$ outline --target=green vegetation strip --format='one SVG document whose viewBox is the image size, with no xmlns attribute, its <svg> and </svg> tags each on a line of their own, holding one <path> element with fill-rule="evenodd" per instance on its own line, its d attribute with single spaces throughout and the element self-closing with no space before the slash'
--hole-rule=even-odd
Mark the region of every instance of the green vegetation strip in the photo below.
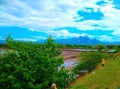
<svg viewBox="0 0 120 89">
<path fill-rule="evenodd" d="M 76 80 L 74 84 L 71 85 L 71 89 L 120 89 L 120 57 L 116 57 L 118 58 L 108 60 L 105 65 L 105 67 L 101 67 L 101 65 L 94 73 L 92 72 L 84 77 L 85 78 L 80 78 Z"/>
</svg>

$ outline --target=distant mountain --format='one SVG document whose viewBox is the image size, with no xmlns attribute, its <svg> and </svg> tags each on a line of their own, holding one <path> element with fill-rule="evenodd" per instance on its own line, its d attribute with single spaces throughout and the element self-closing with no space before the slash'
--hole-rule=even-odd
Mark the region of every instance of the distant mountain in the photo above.
<svg viewBox="0 0 120 89">
<path fill-rule="evenodd" d="M 65 44 L 72 44 L 81 45 L 79 44 L 84 45 L 90 45 L 101 44 L 102 42 L 96 39 L 90 39 L 90 38 L 86 36 L 84 37 L 81 36 L 77 38 L 73 37 L 75 38 L 63 39 L 58 39 L 54 40 L 58 43 Z"/>
<path fill-rule="evenodd" d="M 83 36 L 85 37 L 81 36 L 77 38 L 73 37 L 75 38 L 63 39 L 56 39 L 57 44 L 58 43 L 65 44 L 69 44 L 73 45 L 71 44 L 82 45 L 93 45 L 102 44 L 109 45 L 107 44 L 116 45 L 120 45 L 120 42 L 115 42 L 117 41 L 113 42 L 109 42 L 105 41 L 107 42 L 103 41 L 100 41 L 96 39 L 92 39 L 87 36 Z"/>
<path fill-rule="evenodd" d="M 64 39 L 55 39 L 56 42 L 60 44 L 67 44 L 74 45 L 72 44 L 81 45 L 90 45 L 103 44 L 107 44 L 105 45 L 110 44 L 120 44 L 120 42 L 103 42 L 96 39 L 92 39 L 87 36 L 83 37 L 84 36 L 81 36 L 77 38 L 76 37 L 72 38 Z M 47 40 L 43 39 L 41 40 L 40 40 L 37 42 L 43 43 Z M 5 40 L 0 40 L 0 44 L 5 44 Z"/>
</svg>

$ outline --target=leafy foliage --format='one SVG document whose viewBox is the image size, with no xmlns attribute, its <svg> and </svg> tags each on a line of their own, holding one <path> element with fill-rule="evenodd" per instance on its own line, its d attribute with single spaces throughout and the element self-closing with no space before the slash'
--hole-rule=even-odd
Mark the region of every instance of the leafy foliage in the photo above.
<svg viewBox="0 0 120 89">
<path fill-rule="evenodd" d="M 115 45 L 114 47 L 116 51 L 116 52 L 120 52 L 120 45 Z"/>
<path fill-rule="evenodd" d="M 107 54 L 108 56 L 108 54 L 103 53 L 99 52 L 84 52 L 86 53 L 82 53 L 80 54 L 81 60 L 79 64 L 78 62 L 78 64 L 74 69 L 75 72 L 78 73 L 82 70 L 87 70 L 89 72 L 96 68 L 97 64 L 100 63 L 102 58 L 108 58 Z"/>
<path fill-rule="evenodd" d="M 9 35 L 6 40 L 7 42 L 7 46 L 9 49 L 9 50 L 4 56 L 0 56 L 0 88 L 5 89 L 49 89 L 52 83 L 56 83 L 58 88 L 63 89 L 69 84 L 72 78 L 70 73 L 63 67 L 60 67 L 63 62 L 63 58 L 57 56 L 61 53 L 57 48 L 56 44 L 52 38 L 53 37 L 49 37 L 47 41 L 42 45 L 40 45 L 37 43 L 28 42 L 14 41 Z"/>
<path fill-rule="evenodd" d="M 98 50 L 99 51 L 105 50 L 106 48 L 106 46 L 101 44 L 93 46 L 93 48 Z"/>
<path fill-rule="evenodd" d="M 6 45 L 4 44 L 0 44 L 0 48 L 6 48 Z"/>
</svg>

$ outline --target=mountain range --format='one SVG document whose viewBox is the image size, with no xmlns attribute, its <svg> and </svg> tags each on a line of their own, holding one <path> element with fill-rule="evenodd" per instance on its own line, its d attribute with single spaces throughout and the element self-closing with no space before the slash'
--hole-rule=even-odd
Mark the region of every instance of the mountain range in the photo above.
<svg viewBox="0 0 120 89">
<path fill-rule="evenodd" d="M 90 39 L 90 38 L 86 36 L 84 37 L 81 36 L 77 38 L 73 37 L 75 38 L 63 39 L 56 39 L 57 44 L 58 43 L 66 44 L 70 44 L 73 45 L 71 44 L 81 45 L 79 44 L 84 45 L 90 45 L 101 44 L 102 42 L 98 40 L 94 39 Z"/>
<path fill-rule="evenodd" d="M 56 43 L 63 44 L 67 44 L 74 45 L 72 44 L 79 45 L 90 45 L 103 44 L 120 44 L 120 42 L 109 42 L 105 41 L 107 42 L 100 41 L 96 39 L 92 39 L 87 36 L 83 36 L 85 37 L 81 36 L 77 38 L 76 37 L 65 39 L 55 39 Z M 5 44 L 5 40 L 0 40 L 0 44 Z M 38 41 L 41 43 L 45 42 L 45 39 L 43 39 Z"/>
<path fill-rule="evenodd" d="M 81 36 L 77 38 L 76 37 L 65 39 L 55 39 L 56 42 L 60 44 L 67 44 L 74 45 L 72 44 L 79 45 L 92 45 L 103 44 L 107 44 L 105 45 L 110 44 L 120 44 L 120 42 L 106 42 L 108 41 L 104 42 L 106 41 L 101 41 L 96 39 L 92 39 L 87 36 Z M 46 40 L 40 40 L 40 43 L 44 42 Z"/>
</svg>

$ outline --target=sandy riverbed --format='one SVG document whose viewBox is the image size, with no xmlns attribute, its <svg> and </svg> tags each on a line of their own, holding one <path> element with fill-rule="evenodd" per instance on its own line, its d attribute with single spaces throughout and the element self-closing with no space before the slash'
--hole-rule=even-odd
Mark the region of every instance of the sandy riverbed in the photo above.
<svg viewBox="0 0 120 89">
<path fill-rule="evenodd" d="M 71 69 L 74 65 L 75 67 L 75 65 L 78 61 L 77 54 L 78 56 L 79 51 L 76 51 L 76 49 L 71 49 L 73 50 L 69 49 L 65 49 L 67 50 L 62 50 L 62 54 L 60 55 L 64 56 L 64 64 L 62 65 L 64 65 L 66 69 Z"/>
</svg>

